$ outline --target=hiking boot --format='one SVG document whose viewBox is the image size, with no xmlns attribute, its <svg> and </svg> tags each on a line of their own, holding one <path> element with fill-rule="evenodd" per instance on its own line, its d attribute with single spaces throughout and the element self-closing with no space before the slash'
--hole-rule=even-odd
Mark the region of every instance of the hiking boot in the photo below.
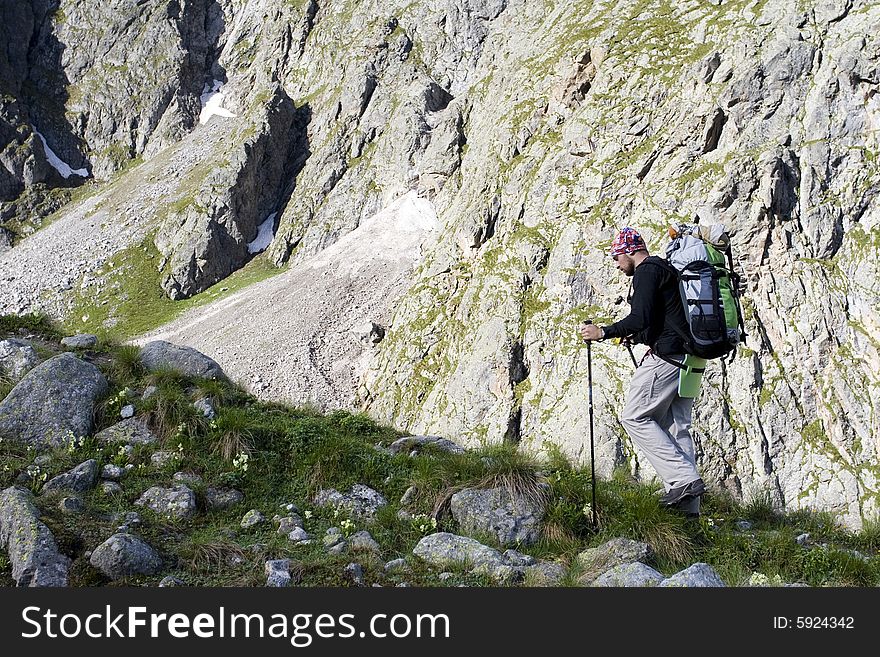
<svg viewBox="0 0 880 657">
<path fill-rule="evenodd" d="M 670 507 L 684 514 L 687 519 L 698 519 L 700 515 L 701 494 L 694 496 L 687 496 Z"/>
<path fill-rule="evenodd" d="M 674 506 L 687 498 L 698 497 L 705 493 L 704 481 L 700 478 L 687 484 L 672 489 L 665 493 L 660 499 L 660 504 L 664 506 Z"/>
</svg>

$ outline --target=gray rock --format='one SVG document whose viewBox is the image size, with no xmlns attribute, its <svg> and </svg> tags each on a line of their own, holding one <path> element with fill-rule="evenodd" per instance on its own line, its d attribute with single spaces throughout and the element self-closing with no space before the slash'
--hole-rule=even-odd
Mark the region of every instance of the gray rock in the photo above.
<svg viewBox="0 0 880 657">
<path fill-rule="evenodd" d="M 146 387 L 143 392 L 141 398 L 143 401 L 147 401 L 149 399 L 158 392 L 158 387 L 150 385 Z"/>
<path fill-rule="evenodd" d="M 810 539 L 810 533 L 801 533 L 795 539 L 797 544 L 803 546 L 808 546 Z"/>
<path fill-rule="evenodd" d="M 326 553 L 333 555 L 340 555 L 345 553 L 348 549 L 348 543 L 344 540 L 332 545 L 327 548 Z"/>
<path fill-rule="evenodd" d="M 487 574 L 496 581 L 508 581 L 516 577 L 516 570 L 506 563 L 501 553 L 470 538 L 443 532 L 439 532 L 423 537 L 417 544 L 413 550 L 413 554 L 435 567 L 468 564 L 472 566 L 474 572 Z"/>
<path fill-rule="evenodd" d="M 689 567 L 662 581 L 658 586 L 667 587 L 722 587 L 726 586 L 712 567 L 704 563 L 696 563 Z"/>
<path fill-rule="evenodd" d="M 151 456 L 151 462 L 153 466 L 161 468 L 175 460 L 176 456 L 174 452 L 166 450 L 160 450 L 155 452 Z"/>
<path fill-rule="evenodd" d="M 560 585 L 566 574 L 566 568 L 560 564 L 555 562 L 542 561 L 540 562 L 523 568 L 526 585 L 549 587 Z"/>
<path fill-rule="evenodd" d="M 349 493 L 342 494 L 334 489 L 327 489 L 319 491 L 314 498 L 314 504 L 321 507 L 326 506 L 342 507 L 354 516 L 369 519 L 373 517 L 378 509 L 388 504 L 387 500 L 378 492 L 362 484 L 354 484 Z"/>
<path fill-rule="evenodd" d="M 322 540 L 323 544 L 328 548 L 338 544 L 344 541 L 344 537 L 339 529 L 331 526 L 326 532 Z"/>
<path fill-rule="evenodd" d="M 387 562 L 384 566 L 384 572 L 393 572 L 399 570 L 405 570 L 407 567 L 406 560 L 402 558 L 398 558 Z"/>
<path fill-rule="evenodd" d="M 131 534 L 123 533 L 117 533 L 98 546 L 92 553 L 89 562 L 109 578 L 116 580 L 135 575 L 153 575 L 162 567 L 162 561 L 155 549 L 141 539 Z"/>
<path fill-rule="evenodd" d="M 594 580 L 591 586 L 598 587 L 649 587 L 656 586 L 665 580 L 665 576 L 654 569 L 640 562 L 616 565 Z"/>
<path fill-rule="evenodd" d="M 186 586 L 186 583 L 182 580 L 173 576 L 169 575 L 163 578 L 160 582 L 158 586 L 161 587 L 181 587 Z"/>
<path fill-rule="evenodd" d="M 345 577 L 354 584 L 358 586 L 364 585 L 364 574 L 363 567 L 357 563 L 350 563 L 345 566 L 344 573 Z"/>
<path fill-rule="evenodd" d="M 158 438 L 149 428 L 144 421 L 134 418 L 128 418 L 109 427 L 99 432 L 95 437 L 100 444 L 122 443 L 129 444 L 151 444 L 156 442 Z"/>
<path fill-rule="evenodd" d="M 289 572 L 290 562 L 288 559 L 266 560 L 264 572 L 267 577 L 267 587 L 286 587 L 290 585 L 291 577 Z"/>
<path fill-rule="evenodd" d="M 65 337 L 61 341 L 62 346 L 78 349 L 89 349 L 95 347 L 98 341 L 97 336 L 90 334 L 77 334 L 79 335 Z"/>
<path fill-rule="evenodd" d="M 63 512 L 73 514 L 81 513 L 85 508 L 81 498 L 68 496 L 63 498 L 59 503 L 59 509 Z"/>
<path fill-rule="evenodd" d="M 294 513 L 288 515 L 283 517 L 279 516 L 275 516 L 273 520 L 278 523 L 277 533 L 286 535 L 293 531 L 294 529 L 303 527 L 303 521 L 301 517 Z"/>
<path fill-rule="evenodd" d="M 201 485 L 203 480 L 200 476 L 193 473 L 178 471 L 171 476 L 173 480 L 186 484 L 196 486 Z"/>
<path fill-rule="evenodd" d="M 35 349 L 26 341 L 15 339 L 0 340 L 0 376 L 4 376 L 12 380 L 12 382 L 17 382 L 39 362 L 39 357 Z"/>
<path fill-rule="evenodd" d="M 288 533 L 288 539 L 292 542 L 300 543 L 304 541 L 310 541 L 311 537 L 302 527 L 296 527 Z"/>
<path fill-rule="evenodd" d="M 614 567 L 634 562 L 644 562 L 650 560 L 653 556 L 653 552 L 648 544 L 617 537 L 595 548 L 588 549 L 577 555 L 577 561 L 584 571 L 578 578 L 579 585 L 588 585 L 600 575 Z"/>
<path fill-rule="evenodd" d="M 218 416 L 210 398 L 202 398 L 193 403 L 194 408 L 200 412 L 206 419 L 213 420 Z"/>
<path fill-rule="evenodd" d="M 349 548 L 354 551 L 367 551 L 378 555 L 381 551 L 379 544 L 373 539 L 369 532 L 361 530 L 355 533 L 351 536 L 348 539 Z"/>
<path fill-rule="evenodd" d="M 106 495 L 114 495 L 121 494 L 123 490 L 122 486 L 118 482 L 114 481 L 102 481 L 100 485 L 101 491 Z"/>
<path fill-rule="evenodd" d="M 486 490 L 474 489 L 465 489 L 453 495 L 451 499 L 451 512 L 463 531 L 494 534 L 502 545 L 511 544 L 532 544 L 540 538 L 540 523 L 544 513 L 543 503 L 522 499 L 514 499 L 504 487 Z"/>
<path fill-rule="evenodd" d="M 184 519 L 192 517 L 196 512 L 196 500 L 194 492 L 184 484 L 166 488 L 155 486 L 148 489 L 136 500 L 135 505 L 144 506 L 163 516 L 176 519 Z"/>
<path fill-rule="evenodd" d="M 244 495 L 240 491 L 233 489 L 221 489 L 208 487 L 205 492 L 205 497 L 208 508 L 212 510 L 224 510 L 240 503 L 244 500 Z"/>
<path fill-rule="evenodd" d="M 404 506 L 409 504 L 414 498 L 416 494 L 417 490 L 415 486 L 409 486 L 406 490 L 402 496 L 400 500 L 400 504 Z"/>
<path fill-rule="evenodd" d="M 138 512 L 126 512 L 125 513 L 114 517 L 114 521 L 119 522 L 121 519 L 121 523 L 117 528 L 117 533 L 130 533 L 132 528 L 141 524 L 142 520 Z"/>
<path fill-rule="evenodd" d="M 115 481 L 121 479 L 126 471 L 123 467 L 113 464 L 107 464 L 102 467 L 101 474 L 102 478 Z"/>
<path fill-rule="evenodd" d="M 214 379 L 226 379 L 225 375 L 219 365 L 211 358 L 189 347 L 179 346 L 163 341 L 155 341 L 146 344 L 140 351 L 140 361 L 149 370 L 171 369 L 187 376 Z"/>
<path fill-rule="evenodd" d="M 437 436 L 407 436 L 396 440 L 388 447 L 392 454 L 397 454 L 403 452 L 412 453 L 413 449 L 418 453 L 426 446 L 436 449 L 456 454 L 462 454 L 465 452 L 464 448 L 448 439 Z"/>
<path fill-rule="evenodd" d="M 108 386 L 105 378 L 98 368 L 69 353 L 64 353 L 49 359 L 31 369 L 0 403 L 0 436 L 35 446 L 54 446 L 64 444 L 71 434 L 78 437 L 91 434 L 93 412 L 96 401 L 106 393 Z"/>
<path fill-rule="evenodd" d="M 266 522 L 265 516 L 259 511 L 255 509 L 250 509 L 244 516 L 241 521 L 240 526 L 243 528 L 250 528 L 263 523 Z"/>
<path fill-rule="evenodd" d="M 49 465 L 52 461 L 51 455 L 47 454 L 43 454 L 38 456 L 34 459 L 34 465 L 41 467 Z"/>
<path fill-rule="evenodd" d="M 752 523 L 746 520 L 737 520 L 735 524 L 738 530 L 743 532 L 751 530 L 753 526 Z"/>
<path fill-rule="evenodd" d="M 98 467 L 97 462 L 93 459 L 89 459 L 67 472 L 52 478 L 42 487 L 42 492 L 67 490 L 75 492 L 84 492 L 91 489 L 96 485 L 98 478 Z"/>
<path fill-rule="evenodd" d="M 537 561 L 534 557 L 522 553 L 512 549 L 508 549 L 503 553 L 503 557 L 510 565 L 522 567 L 535 565 Z"/>
<path fill-rule="evenodd" d="M 123 407 L 120 411 L 120 417 L 124 419 L 128 419 L 133 417 L 135 413 L 135 409 L 133 405 L 129 404 Z"/>
<path fill-rule="evenodd" d="M 14 487 L 10 487 L 0 492 L 0 549 L 7 549 L 12 567 L 12 577 L 17 586 L 39 587 L 46 586 L 67 586 L 70 559 L 59 553 L 57 545 L 51 532 L 39 519 L 40 515 L 30 492 Z"/>
</svg>

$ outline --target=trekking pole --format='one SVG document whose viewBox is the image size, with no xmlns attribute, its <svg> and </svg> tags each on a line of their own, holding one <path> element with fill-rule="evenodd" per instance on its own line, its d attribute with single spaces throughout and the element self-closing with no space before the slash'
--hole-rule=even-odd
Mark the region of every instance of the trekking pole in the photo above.
<svg viewBox="0 0 880 657">
<path fill-rule="evenodd" d="M 588 374 L 589 410 L 590 445 L 591 467 L 592 501 L 591 509 L 592 521 L 593 527 L 597 526 L 596 493 L 595 459 L 594 444 L 594 417 L 593 394 L 592 372 L 591 357 L 591 341 L 586 341 L 587 347 Z M 593 324 L 592 320 L 585 320 L 587 325 Z"/>
<path fill-rule="evenodd" d="M 630 343 L 627 339 L 623 339 L 623 344 L 625 345 L 632 360 L 634 367 L 638 368 L 638 363 L 634 355 L 632 347 Z"/>
</svg>

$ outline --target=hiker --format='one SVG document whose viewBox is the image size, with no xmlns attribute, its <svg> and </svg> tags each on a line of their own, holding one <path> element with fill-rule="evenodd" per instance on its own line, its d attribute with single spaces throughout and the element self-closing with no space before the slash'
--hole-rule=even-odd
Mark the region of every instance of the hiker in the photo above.
<svg viewBox="0 0 880 657">
<path fill-rule="evenodd" d="M 700 496 L 705 492 L 704 483 L 696 469 L 694 444 L 690 432 L 694 399 L 679 396 L 680 363 L 686 358 L 682 336 L 688 330 L 682 304 L 677 277 L 670 264 L 656 256 L 650 256 L 643 238 L 635 229 L 626 226 L 614 240 L 609 252 L 620 271 L 633 279 L 630 315 L 606 327 L 586 323 L 579 329 L 583 339 L 590 341 L 608 338 L 620 338 L 648 345 L 650 349 L 639 364 L 630 385 L 621 421 L 629 436 L 643 451 L 663 482 L 666 492 L 660 499 L 661 504 L 684 511 L 688 517 L 699 517 Z"/>
</svg>

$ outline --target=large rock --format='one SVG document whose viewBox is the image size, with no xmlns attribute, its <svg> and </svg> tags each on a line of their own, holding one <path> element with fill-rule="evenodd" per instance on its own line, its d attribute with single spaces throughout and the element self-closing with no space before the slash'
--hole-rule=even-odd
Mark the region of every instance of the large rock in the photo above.
<svg viewBox="0 0 880 657">
<path fill-rule="evenodd" d="M 32 345 L 25 341 L 16 339 L 8 339 L 0 341 L 0 375 L 10 378 L 14 382 L 18 381 L 39 362 L 39 357 Z"/>
<path fill-rule="evenodd" d="M 451 499 L 451 513 L 464 532 L 481 532 L 495 535 L 502 545 L 513 544 L 532 544 L 540 538 L 541 528 L 540 522 L 544 514 L 544 504 L 538 500 L 530 500 L 512 497 L 506 488 L 500 487 L 486 490 L 476 489 L 465 489 L 453 495 Z"/>
<path fill-rule="evenodd" d="M 144 506 L 163 516 L 176 519 L 184 519 L 192 517 L 196 511 L 196 500 L 194 492 L 184 484 L 168 488 L 156 486 L 150 488 L 146 491 L 135 501 L 135 505 Z"/>
<path fill-rule="evenodd" d="M 665 580 L 665 576 L 644 563 L 635 562 L 615 566 L 605 572 L 591 584 L 595 587 L 647 587 L 656 586 Z"/>
<path fill-rule="evenodd" d="M 156 442 L 158 438 L 143 421 L 136 418 L 128 418 L 106 428 L 95 435 L 95 437 L 100 444 L 118 443 L 131 444 L 150 444 Z"/>
<path fill-rule="evenodd" d="M 161 558 L 155 549 L 141 539 L 131 534 L 125 533 L 116 533 L 93 550 L 89 562 L 108 577 L 114 580 L 137 575 L 153 575 L 161 568 L 162 564 Z"/>
<path fill-rule="evenodd" d="M 78 437 L 89 435 L 92 429 L 94 407 L 97 400 L 107 392 L 108 385 L 104 376 L 97 367 L 80 359 L 69 353 L 64 353 L 47 360 L 34 368 L 20 381 L 0 404 L 0 435 L 10 439 L 36 446 L 53 446 L 65 443 L 71 435 Z"/>
<path fill-rule="evenodd" d="M 240 503 L 244 500 L 244 493 L 235 489 L 208 487 L 205 492 L 205 498 L 208 508 L 214 510 L 224 510 Z"/>
<path fill-rule="evenodd" d="M 471 538 L 443 532 L 438 532 L 422 538 L 413 549 L 413 554 L 435 567 L 442 568 L 451 565 L 471 565 L 473 572 L 486 574 L 496 581 L 507 581 L 523 573 L 511 566 L 500 552 Z"/>
<path fill-rule="evenodd" d="M 440 450 L 456 454 L 461 454 L 465 451 L 463 447 L 448 439 L 437 436 L 425 436 L 415 435 L 413 436 L 405 436 L 394 441 L 389 447 L 390 452 L 396 454 L 402 452 L 421 451 L 425 446 L 429 446 L 434 449 Z"/>
<path fill-rule="evenodd" d="M 316 494 L 313 501 L 318 506 L 332 506 L 341 508 L 347 511 L 353 516 L 367 518 L 372 518 L 378 509 L 387 505 L 387 500 L 378 492 L 362 484 L 355 484 L 348 493 L 341 493 L 334 489 L 323 489 Z"/>
<path fill-rule="evenodd" d="M 664 580 L 658 585 L 662 587 L 724 587 L 726 585 L 712 567 L 705 563 L 696 563 L 668 578 Z"/>
<path fill-rule="evenodd" d="M 98 468 L 97 461 L 93 459 L 89 459 L 67 472 L 56 476 L 46 482 L 42 489 L 43 492 L 58 491 L 84 492 L 91 489 L 97 484 L 98 478 Z"/>
<path fill-rule="evenodd" d="M 220 367 L 214 360 L 192 348 L 183 346 L 179 346 L 163 341 L 154 341 L 146 344 L 140 352 L 140 361 L 148 370 L 170 369 L 187 376 L 215 379 L 226 379 L 225 375 Z"/>
<path fill-rule="evenodd" d="M 67 347 L 78 349 L 88 349 L 96 346 L 98 340 L 96 335 L 90 334 L 79 334 L 72 336 L 67 336 L 61 340 L 61 345 Z"/>
<path fill-rule="evenodd" d="M 67 586 L 70 559 L 59 552 L 52 533 L 39 519 L 40 515 L 29 492 L 15 487 L 11 487 L 0 492 L 0 549 L 7 549 L 12 567 L 12 576 L 17 586 L 39 587 L 44 586 Z"/>
<path fill-rule="evenodd" d="M 603 573 L 618 566 L 636 562 L 644 562 L 650 560 L 653 556 L 653 551 L 648 544 L 620 537 L 616 537 L 597 547 L 588 549 L 578 554 L 576 559 L 583 572 L 578 578 L 579 584 L 586 585 L 590 583 Z"/>
</svg>

